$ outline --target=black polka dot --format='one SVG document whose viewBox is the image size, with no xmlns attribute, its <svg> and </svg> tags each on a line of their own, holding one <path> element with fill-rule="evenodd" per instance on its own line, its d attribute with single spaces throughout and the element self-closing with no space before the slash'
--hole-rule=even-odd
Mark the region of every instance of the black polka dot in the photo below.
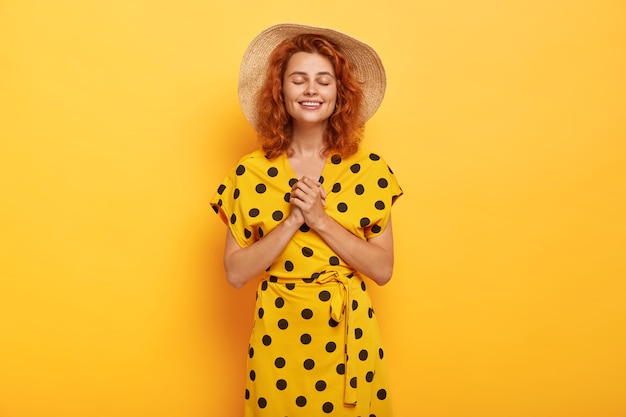
<svg viewBox="0 0 626 417">
<path fill-rule="evenodd" d="M 372 233 L 380 233 L 382 229 L 379 225 L 373 225 L 371 229 Z"/>
<path fill-rule="evenodd" d="M 219 208 L 217 206 L 213 205 L 212 208 L 213 210 L 216 214 L 219 213 Z M 222 201 L 221 198 L 218 202 L 218 205 L 220 206 L 222 205 Z"/>
<path fill-rule="evenodd" d="M 268 283 L 265 279 L 261 284 L 261 290 L 263 291 L 267 290 L 268 286 Z"/>
<path fill-rule="evenodd" d="M 287 382 L 283 379 L 279 379 L 278 381 L 277 379 L 276 385 L 277 389 L 282 390 L 286 389 L 287 385 Z"/>
<path fill-rule="evenodd" d="M 341 375 L 345 374 L 345 364 L 341 363 L 339 364 L 338 364 L 336 368 L 336 372 Z"/>
<path fill-rule="evenodd" d="M 337 327 L 339 323 L 335 320 L 332 318 L 330 318 L 328 323 L 330 327 Z"/>
<path fill-rule="evenodd" d="M 323 176 L 320 176 L 318 180 L 319 183 L 322 184 L 323 184 L 325 179 L 324 178 Z"/>
<path fill-rule="evenodd" d="M 333 193 L 337 193 L 341 191 L 341 184 L 339 183 L 335 183 L 332 188 L 331 190 Z"/>
<path fill-rule="evenodd" d="M 288 192 L 284 195 L 284 201 L 288 203 L 289 201 L 290 203 L 290 198 L 291 194 L 292 193 Z"/>
<path fill-rule="evenodd" d="M 368 310 L 368 317 L 371 318 L 373 317 L 374 313 L 373 309 L 370 307 Z"/>
<path fill-rule="evenodd" d="M 370 153 L 369 157 L 371 161 L 376 161 L 380 160 L 380 156 L 374 153 Z"/>
<path fill-rule="evenodd" d="M 278 277 L 273 275 L 272 274 L 269 278 L 269 282 L 278 282 Z"/>
<path fill-rule="evenodd" d="M 297 406 L 302 407 L 303 407 L 306 405 L 307 401 L 305 397 L 303 396 L 299 396 L 296 398 L 296 402 Z"/>
<path fill-rule="evenodd" d="M 256 374 L 254 370 L 250 370 L 249 376 L 252 381 L 254 381 L 256 378 Z"/>
<path fill-rule="evenodd" d="M 303 364 L 304 368 L 308 370 L 310 370 L 314 368 L 315 364 L 314 360 L 312 359 L 306 359 Z"/>
<path fill-rule="evenodd" d="M 315 387 L 317 391 L 323 391 L 326 389 L 327 385 L 325 381 L 321 380 L 319 380 L 318 382 L 317 380 Z"/>
<path fill-rule="evenodd" d="M 305 223 L 304 223 L 300 226 L 299 230 L 304 233 L 308 232 L 310 229 L 310 227 Z"/>
<path fill-rule="evenodd" d="M 375 202 L 375 208 L 379 210 L 384 210 L 385 208 L 385 203 L 383 201 L 379 200 Z"/>
<path fill-rule="evenodd" d="M 246 238 L 247 239 L 248 239 L 252 236 L 252 232 L 246 228 L 244 230 L 244 234 Z"/>
<path fill-rule="evenodd" d="M 347 211 L 348 209 L 347 203 L 341 202 L 337 205 L 337 210 L 342 213 Z"/>
<path fill-rule="evenodd" d="M 325 402 L 322 407 L 323 412 L 329 414 L 333 411 L 334 407 L 332 403 L 330 402 Z"/>
<path fill-rule="evenodd" d="M 283 216 L 283 212 L 279 210 L 277 210 L 272 213 L 272 217 L 275 221 L 279 221 L 282 220 Z"/>
<path fill-rule="evenodd" d="M 263 345 L 268 346 L 271 344 L 272 340 L 270 336 L 268 335 L 264 335 L 262 339 L 262 341 Z"/>
<path fill-rule="evenodd" d="M 355 192 L 357 195 L 361 195 L 365 192 L 364 187 L 362 184 L 358 184 L 355 188 Z"/>
<path fill-rule="evenodd" d="M 355 328 L 355 337 L 356 339 L 360 339 L 363 335 L 363 332 L 361 328 Z"/>
<path fill-rule="evenodd" d="M 253 347 L 250 347 L 249 350 L 249 357 L 252 358 L 253 358 L 254 354 L 254 350 Z"/>
<path fill-rule="evenodd" d="M 322 290 L 319 294 L 319 299 L 322 301 L 326 301 L 330 300 L 331 296 L 330 292 L 326 290 Z"/>
<path fill-rule="evenodd" d="M 240 176 L 244 174 L 246 169 L 245 168 L 243 165 L 239 165 L 236 170 L 236 175 Z"/>
<path fill-rule="evenodd" d="M 237 219 L 236 215 L 233 213 L 230 218 L 230 222 L 231 224 L 235 224 Z"/>
<path fill-rule="evenodd" d="M 291 178 L 289 181 L 289 186 L 292 187 L 299 181 L 295 178 Z"/>
<path fill-rule="evenodd" d="M 293 290 L 295 288 L 295 284 L 293 283 L 289 283 L 285 284 L 285 287 L 289 290 Z"/>
<path fill-rule="evenodd" d="M 377 393 L 377 398 L 381 400 L 383 400 L 387 397 L 387 393 L 385 389 L 379 389 Z"/>
<path fill-rule="evenodd" d="M 366 378 L 365 376 L 367 382 L 372 382 L 374 377 L 374 372 L 370 371 L 368 373 L 367 371 Z"/>
<path fill-rule="evenodd" d="M 312 338 L 311 338 L 310 334 L 304 333 L 306 334 L 302 334 L 300 338 L 301 343 L 306 345 L 310 343 L 311 343 Z"/>
<path fill-rule="evenodd" d="M 338 155 L 333 155 L 331 158 L 331 162 L 336 165 L 340 164 L 342 160 L 342 158 Z"/>
<path fill-rule="evenodd" d="M 363 361 L 367 360 L 368 356 L 368 351 L 364 349 L 359 352 L 359 358 L 362 362 Z"/>
<path fill-rule="evenodd" d="M 330 353 L 335 351 L 336 349 L 336 345 L 333 341 L 327 343 L 325 348 L 327 352 L 329 352 Z"/>
<path fill-rule="evenodd" d="M 294 267 L 293 263 L 291 261 L 287 260 L 284 265 L 286 270 L 289 271 L 293 271 Z"/>
<path fill-rule="evenodd" d="M 236 199 L 240 196 L 240 192 L 239 188 L 237 188 L 234 190 L 233 197 L 235 199 Z"/>
<path fill-rule="evenodd" d="M 313 277 L 309 277 L 311 278 L 303 278 L 302 281 L 306 283 L 311 283 L 316 279 Z"/>
<path fill-rule="evenodd" d="M 359 172 L 361 168 L 360 164 L 356 163 L 350 167 L 350 169 L 353 173 L 357 173 Z"/>
<path fill-rule="evenodd" d="M 288 325 L 288 321 L 285 319 L 280 319 L 278 322 L 278 327 L 283 330 L 287 329 Z"/>
<path fill-rule="evenodd" d="M 357 309 L 358 307 L 358 302 L 357 300 L 353 300 L 352 303 L 352 309 L 353 311 Z"/>
<path fill-rule="evenodd" d="M 253 217 L 257 217 L 260 213 L 260 210 L 256 208 L 253 208 L 249 210 L 249 216 L 255 218 Z"/>
<path fill-rule="evenodd" d="M 382 359 L 384 358 L 384 352 L 382 348 L 379 348 L 379 358 Z"/>
<path fill-rule="evenodd" d="M 313 251 L 312 249 L 307 247 L 303 247 L 302 250 L 302 254 L 306 257 L 311 257 L 313 255 Z"/>
<path fill-rule="evenodd" d="M 258 400 L 258 404 L 260 408 L 265 408 L 267 405 L 267 400 L 265 398 L 261 397 Z"/>
<path fill-rule="evenodd" d="M 264 234 L 264 233 L 261 227 L 260 228 L 259 226 L 258 231 L 259 238 L 262 238 Z"/>
<path fill-rule="evenodd" d="M 307 320 L 312 318 L 313 314 L 312 310 L 307 308 L 306 308 L 302 310 L 301 315 L 303 318 Z"/>
<path fill-rule="evenodd" d="M 329 259 L 329 263 L 334 266 L 339 265 L 340 262 L 338 257 L 334 256 L 331 256 Z"/>
<path fill-rule="evenodd" d="M 257 193 L 261 194 L 265 192 L 267 188 L 266 185 L 261 183 L 256 186 L 255 189 Z"/>
<path fill-rule="evenodd" d="M 361 217 L 360 223 L 361 227 L 365 227 L 369 225 L 370 223 L 370 219 L 366 217 L 362 218 Z"/>
<path fill-rule="evenodd" d="M 366 291 L 366 285 L 364 281 L 361 282 L 361 287 L 362 291 Z"/>
<path fill-rule="evenodd" d="M 278 368 L 282 368 L 284 367 L 286 363 L 284 358 L 280 357 L 279 357 L 275 359 L 275 366 Z"/>
<path fill-rule="evenodd" d="M 267 171 L 268 176 L 273 177 L 277 176 L 278 174 L 278 169 L 274 167 L 270 167 Z"/>
<path fill-rule="evenodd" d="M 380 188 L 386 188 L 388 186 L 388 182 L 385 178 L 381 178 L 378 180 L 378 184 Z"/>
<path fill-rule="evenodd" d="M 357 388 L 357 379 L 356 377 L 352 377 L 350 381 L 350 386 L 353 388 Z"/>
<path fill-rule="evenodd" d="M 224 184 L 220 184 L 218 188 L 217 193 L 220 195 L 222 195 L 225 190 L 226 190 L 226 186 Z"/>
<path fill-rule="evenodd" d="M 275 301 L 275 306 L 278 308 L 282 308 L 284 306 L 285 302 L 283 298 L 281 297 L 277 297 Z"/>
<path fill-rule="evenodd" d="M 247 401 L 250 397 L 250 392 L 247 388 L 245 391 L 245 398 Z"/>
<path fill-rule="evenodd" d="M 261 306 L 261 308 L 259 308 L 258 313 L 259 318 L 262 319 L 264 315 L 264 310 Z"/>
</svg>

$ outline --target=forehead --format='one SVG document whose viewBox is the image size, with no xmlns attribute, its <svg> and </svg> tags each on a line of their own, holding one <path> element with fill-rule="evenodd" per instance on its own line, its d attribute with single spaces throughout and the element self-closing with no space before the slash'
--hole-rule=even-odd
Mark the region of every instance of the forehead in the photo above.
<svg viewBox="0 0 626 417">
<path fill-rule="evenodd" d="M 286 69 L 286 75 L 288 75 L 295 71 L 296 72 L 301 72 L 309 74 L 314 74 L 322 72 L 329 73 L 334 76 L 335 74 L 334 67 L 328 58 L 322 55 L 316 53 L 300 52 L 296 52 L 288 61 Z"/>
</svg>

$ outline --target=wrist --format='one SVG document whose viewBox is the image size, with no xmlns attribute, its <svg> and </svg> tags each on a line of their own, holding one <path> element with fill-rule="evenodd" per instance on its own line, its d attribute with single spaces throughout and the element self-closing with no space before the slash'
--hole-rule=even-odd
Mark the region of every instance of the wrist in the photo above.
<svg viewBox="0 0 626 417">
<path fill-rule="evenodd" d="M 310 227 L 319 233 L 322 233 L 328 229 L 329 225 L 331 219 L 329 215 L 324 212 L 320 218 L 318 219 L 312 224 L 307 223 Z"/>
<path fill-rule="evenodd" d="M 303 221 L 299 221 L 292 216 L 290 215 L 282 223 L 286 229 L 291 231 L 292 229 L 295 232 L 303 223 Z"/>
</svg>

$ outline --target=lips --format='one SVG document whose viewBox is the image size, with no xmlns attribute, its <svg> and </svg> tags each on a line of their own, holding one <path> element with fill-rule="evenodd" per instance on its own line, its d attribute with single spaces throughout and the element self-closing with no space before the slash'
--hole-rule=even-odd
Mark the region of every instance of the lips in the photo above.
<svg viewBox="0 0 626 417">
<path fill-rule="evenodd" d="M 322 104 L 321 102 L 307 101 L 302 101 L 304 102 L 299 102 L 300 105 L 309 108 L 316 108 L 321 106 Z"/>
</svg>

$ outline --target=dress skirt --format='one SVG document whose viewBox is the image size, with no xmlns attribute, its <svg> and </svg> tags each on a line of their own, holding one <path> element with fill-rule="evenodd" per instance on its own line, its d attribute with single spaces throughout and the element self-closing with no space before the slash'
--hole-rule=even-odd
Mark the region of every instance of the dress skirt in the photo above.
<svg viewBox="0 0 626 417">
<path fill-rule="evenodd" d="M 268 277 L 260 282 L 256 295 L 255 319 L 248 352 L 248 372 L 245 391 L 245 417 L 299 417 L 338 416 L 391 417 L 391 406 L 388 396 L 388 380 L 379 329 L 365 282 L 358 274 L 343 276 L 336 272 L 324 272 L 315 277 L 303 280 Z"/>
</svg>

